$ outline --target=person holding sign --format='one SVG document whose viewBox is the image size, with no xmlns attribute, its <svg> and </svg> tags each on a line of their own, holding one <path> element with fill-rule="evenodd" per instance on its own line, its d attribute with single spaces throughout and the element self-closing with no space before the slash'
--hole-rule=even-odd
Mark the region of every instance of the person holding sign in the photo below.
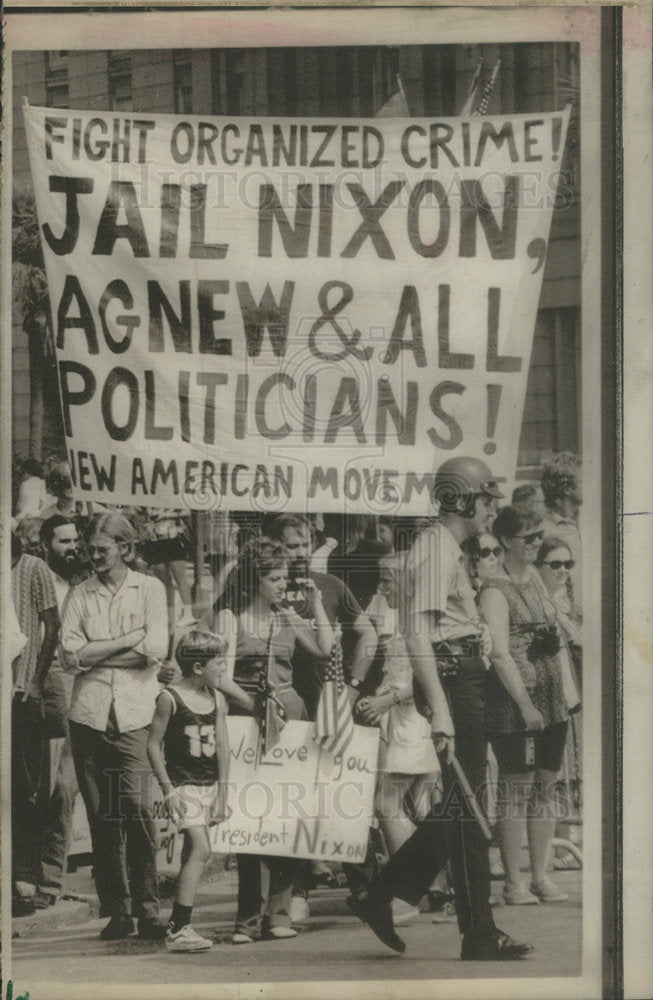
<svg viewBox="0 0 653 1000">
<path fill-rule="evenodd" d="M 448 859 L 451 865 L 459 928 L 463 936 L 461 955 L 463 960 L 513 960 L 522 958 L 533 949 L 531 944 L 517 942 L 497 928 L 492 917 L 488 844 L 480 823 L 474 796 L 485 782 L 487 747 L 484 694 L 489 633 L 480 618 L 461 546 L 466 539 L 488 530 L 497 499 L 503 496 L 486 464 L 474 458 L 460 457 L 447 460 L 435 473 L 434 499 L 439 505 L 440 521 L 419 534 L 406 560 L 408 613 L 406 641 L 420 699 L 431 721 L 431 735 L 436 752 L 440 755 L 443 780 L 443 799 L 397 851 L 372 885 L 367 899 L 360 902 L 355 910 L 386 945 L 401 953 L 406 947 L 394 930 L 390 902 L 394 896 L 416 906 Z"/>
<path fill-rule="evenodd" d="M 229 753 L 228 737 L 223 702 L 217 690 L 221 678 L 227 669 L 225 658 L 227 643 L 217 636 L 197 630 L 184 635 L 177 646 L 175 657 L 182 673 L 181 681 L 164 689 L 159 696 L 147 746 L 148 756 L 173 820 L 184 833 L 182 863 L 166 940 L 166 950 L 176 952 L 198 952 L 210 949 L 213 941 L 198 934 L 191 925 L 192 907 L 202 873 L 211 853 L 209 827 L 225 819 Z"/>
<path fill-rule="evenodd" d="M 263 691 L 274 700 L 278 710 L 276 723 L 281 727 L 286 719 L 307 719 L 304 702 L 293 686 L 291 661 L 296 644 L 315 659 L 328 656 L 334 641 L 334 635 L 317 588 L 309 582 L 307 592 L 316 626 L 315 632 L 293 611 L 282 607 L 288 580 L 287 562 L 279 544 L 262 537 L 246 543 L 226 583 L 225 590 L 216 603 L 213 614 L 207 614 L 200 623 L 228 640 L 228 679 L 245 696 L 230 702 L 230 714 L 252 715 Z M 289 913 L 292 886 L 300 863 L 296 859 L 259 855 L 237 854 L 239 878 L 237 916 L 233 944 L 247 944 L 262 938 L 286 939 L 296 936 Z M 230 692 L 224 678 L 218 686 L 229 698 Z"/>
<path fill-rule="evenodd" d="M 138 936 L 150 940 L 165 938 L 166 926 L 160 923 L 156 857 L 156 833 L 149 801 L 149 783 L 151 776 L 146 747 L 158 692 L 157 669 L 168 648 L 166 593 L 161 581 L 129 569 L 128 563 L 134 552 L 136 533 L 124 514 L 110 512 L 94 516 L 87 531 L 87 551 L 94 574 L 71 590 L 63 605 L 59 659 L 64 669 L 75 675 L 69 718 L 72 750 L 78 781 L 87 812 L 93 848 L 94 874 L 102 914 L 111 917 L 99 936 L 106 941 L 124 938 L 133 932 L 133 917 L 138 919 Z"/>
</svg>

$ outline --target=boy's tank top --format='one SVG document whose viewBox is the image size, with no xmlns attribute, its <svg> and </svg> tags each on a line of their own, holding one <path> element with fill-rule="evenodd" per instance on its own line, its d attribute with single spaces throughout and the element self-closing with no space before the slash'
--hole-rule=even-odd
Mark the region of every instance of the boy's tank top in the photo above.
<svg viewBox="0 0 653 1000">
<path fill-rule="evenodd" d="M 166 693 L 174 700 L 174 708 L 164 738 L 164 749 L 167 771 L 173 785 L 209 785 L 218 781 L 218 766 L 215 733 L 217 710 L 215 703 L 212 710 L 206 713 L 197 713 L 188 707 L 174 688 L 166 688 L 159 697 Z"/>
</svg>

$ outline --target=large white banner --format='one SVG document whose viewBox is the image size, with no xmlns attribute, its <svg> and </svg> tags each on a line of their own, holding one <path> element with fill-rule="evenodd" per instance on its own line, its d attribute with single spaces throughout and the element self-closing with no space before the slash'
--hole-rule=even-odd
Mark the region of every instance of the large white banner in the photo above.
<svg viewBox="0 0 653 1000">
<path fill-rule="evenodd" d="M 49 287 L 65 427 L 76 498 L 163 507 L 285 509 L 419 513 L 428 503 L 429 476 L 441 461 L 458 453 L 485 457 L 497 477 L 512 477 L 516 462 L 533 334 L 551 223 L 568 122 L 568 112 L 448 119 L 257 119 L 109 113 L 25 107 L 25 122 Z"/>
</svg>

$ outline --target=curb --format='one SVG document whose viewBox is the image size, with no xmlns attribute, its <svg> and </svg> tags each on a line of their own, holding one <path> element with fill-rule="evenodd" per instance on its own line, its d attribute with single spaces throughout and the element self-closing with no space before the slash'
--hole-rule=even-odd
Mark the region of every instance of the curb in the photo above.
<svg viewBox="0 0 653 1000">
<path fill-rule="evenodd" d="M 48 931 L 83 923 L 99 916 L 99 902 L 95 896 L 78 896 L 71 897 L 65 896 L 52 906 L 29 915 L 12 919 L 12 938 L 22 938 Z"/>
</svg>

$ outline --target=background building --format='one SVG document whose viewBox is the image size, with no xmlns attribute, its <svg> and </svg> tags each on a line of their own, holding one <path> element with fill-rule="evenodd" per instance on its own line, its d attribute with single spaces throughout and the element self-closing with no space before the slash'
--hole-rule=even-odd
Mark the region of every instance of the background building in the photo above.
<svg viewBox="0 0 653 1000">
<path fill-rule="evenodd" d="M 160 113 L 245 115 L 372 117 L 396 89 L 396 73 L 403 76 L 410 113 L 417 116 L 451 116 L 461 113 L 480 56 L 486 77 L 498 59 L 502 60 L 487 113 L 523 113 L 559 110 L 571 101 L 574 107 L 563 166 L 564 201 L 554 213 L 531 362 L 519 454 L 519 477 L 529 478 L 545 449 L 579 451 L 580 433 L 580 218 L 578 114 L 579 74 L 578 46 L 564 43 L 521 43 L 501 45 L 237 49 L 20 52 L 13 55 L 14 110 L 13 161 L 15 190 L 29 190 L 30 176 L 21 110 L 23 98 L 38 106 Z M 44 317 L 24 317 L 20 302 L 16 303 L 13 332 L 13 442 L 15 454 L 45 459 L 62 450 L 53 352 L 44 333 Z"/>
</svg>

